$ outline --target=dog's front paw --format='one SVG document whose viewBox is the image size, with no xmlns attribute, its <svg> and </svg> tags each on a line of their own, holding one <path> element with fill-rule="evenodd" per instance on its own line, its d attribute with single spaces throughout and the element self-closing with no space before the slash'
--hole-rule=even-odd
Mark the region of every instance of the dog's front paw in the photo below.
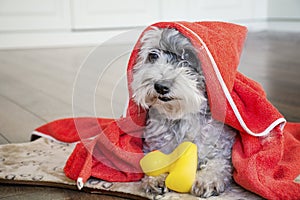
<svg viewBox="0 0 300 200">
<path fill-rule="evenodd" d="M 199 171 L 198 173 L 197 171 L 197 176 L 195 181 L 192 187 L 191 192 L 193 195 L 206 198 L 212 196 L 216 196 L 225 191 L 226 188 L 230 181 L 227 178 L 223 179 L 223 177 L 217 177 L 216 175 L 212 176 L 214 175 L 205 174 L 205 172 L 203 172 Z"/>
<path fill-rule="evenodd" d="M 145 176 L 142 180 L 142 186 L 146 193 L 153 194 L 163 194 L 167 192 L 168 192 L 168 190 L 165 184 L 165 181 L 167 174 L 162 174 L 160 175 L 155 177 L 151 176 Z"/>
</svg>

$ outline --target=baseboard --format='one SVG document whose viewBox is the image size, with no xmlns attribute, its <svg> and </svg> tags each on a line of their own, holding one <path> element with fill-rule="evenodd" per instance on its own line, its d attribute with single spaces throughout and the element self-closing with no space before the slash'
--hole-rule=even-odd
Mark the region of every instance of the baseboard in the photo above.
<svg viewBox="0 0 300 200">
<path fill-rule="evenodd" d="M 253 32 L 257 32 L 266 30 L 268 29 L 268 25 L 267 21 L 262 20 L 257 21 L 249 20 L 250 21 L 246 20 L 240 20 L 232 22 L 235 23 L 246 26 L 247 27 L 249 31 Z"/>
<path fill-rule="evenodd" d="M 298 21 L 275 21 L 271 20 L 266 24 L 268 25 L 267 29 L 270 30 L 276 31 L 293 32 L 300 32 L 300 20 Z"/>
</svg>

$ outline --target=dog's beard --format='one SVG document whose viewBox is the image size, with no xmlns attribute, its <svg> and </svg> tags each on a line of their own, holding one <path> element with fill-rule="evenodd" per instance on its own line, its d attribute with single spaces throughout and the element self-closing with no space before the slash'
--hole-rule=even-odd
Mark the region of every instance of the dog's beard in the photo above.
<svg viewBox="0 0 300 200">
<path fill-rule="evenodd" d="M 190 49 L 194 47 L 177 31 L 173 30 L 166 33 L 163 33 L 161 29 L 157 29 L 145 34 L 144 38 L 137 62 L 134 67 L 133 80 L 131 86 L 133 90 L 133 97 L 136 103 L 146 109 L 151 108 L 157 109 L 159 113 L 170 119 L 178 119 L 183 118 L 185 114 L 198 113 L 207 108 L 207 100 L 205 92 L 204 77 L 195 67 L 201 68 L 195 60 L 189 61 L 193 64 L 189 64 L 187 60 L 181 59 L 183 56 L 177 54 L 184 54 L 187 48 Z M 168 91 L 158 91 L 155 84 L 162 83 L 167 86 Z M 167 46 L 172 42 L 170 48 Z M 151 53 L 156 53 L 152 55 Z"/>
</svg>

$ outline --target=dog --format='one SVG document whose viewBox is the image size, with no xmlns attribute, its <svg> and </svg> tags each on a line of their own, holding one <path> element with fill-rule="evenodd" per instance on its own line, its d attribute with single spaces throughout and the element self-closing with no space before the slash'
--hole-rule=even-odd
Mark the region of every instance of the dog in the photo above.
<svg viewBox="0 0 300 200">
<path fill-rule="evenodd" d="M 159 150 L 167 154 L 172 152 L 179 144 L 185 141 L 189 141 L 195 143 L 198 149 L 198 163 L 196 177 L 191 190 L 191 194 L 201 197 L 208 197 L 222 193 L 229 186 L 232 181 L 232 177 L 233 167 L 231 161 L 231 151 L 236 135 L 236 131 L 232 128 L 224 124 L 213 119 L 211 115 L 207 96 L 205 79 L 201 67 L 201 62 L 198 58 L 197 53 L 197 49 L 192 45 L 191 41 L 175 29 L 169 28 L 164 29 L 153 27 L 152 29 L 145 32 L 141 39 L 141 44 L 136 62 L 133 68 L 133 80 L 131 84 L 133 92 L 133 98 L 136 103 L 144 109 L 148 109 L 146 125 L 143 137 L 144 142 L 143 147 L 143 151 L 147 153 L 155 150 Z M 147 193 L 156 194 L 162 194 L 169 191 L 165 185 L 165 180 L 167 173 L 156 177 L 146 175 L 142 180 L 142 187 Z"/>
</svg>

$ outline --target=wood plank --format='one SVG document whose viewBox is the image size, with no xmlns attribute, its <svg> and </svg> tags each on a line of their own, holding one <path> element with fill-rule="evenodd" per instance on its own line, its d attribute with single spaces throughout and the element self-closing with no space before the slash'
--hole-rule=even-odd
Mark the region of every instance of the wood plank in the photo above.
<svg viewBox="0 0 300 200">
<path fill-rule="evenodd" d="M 46 121 L 51 121 L 58 118 L 68 117 L 73 116 L 72 103 L 72 98 L 70 98 L 68 103 L 64 101 L 56 96 L 51 95 L 42 90 L 38 90 L 37 88 L 33 88 L 25 82 L 21 82 L 19 80 L 4 73 L 0 73 L 0 94 L 14 101 L 18 104 L 26 108 L 38 116 Z M 123 111 L 125 103 L 126 96 L 120 93 L 126 93 L 127 89 L 120 88 L 118 91 L 114 90 L 113 86 L 109 87 L 99 87 L 99 95 L 95 94 L 95 98 L 91 99 L 97 102 L 90 102 L 92 101 L 86 99 L 86 95 L 83 94 L 79 95 L 80 106 L 75 113 L 80 116 L 95 116 L 93 115 L 102 116 L 119 116 Z M 116 95 L 111 97 L 109 96 L 104 99 L 104 95 L 112 91 L 115 92 L 110 95 Z M 123 99 L 123 103 L 119 103 L 120 99 Z M 86 88 L 83 88 L 83 92 L 85 92 Z M 94 107 L 94 103 L 95 103 L 95 110 Z"/>
<path fill-rule="evenodd" d="M 0 185 L 0 199 L 11 200 L 38 199 L 51 200 L 55 199 L 57 200 L 62 199 L 66 199 L 87 200 L 85 199 L 94 200 L 104 199 L 107 200 L 120 200 L 125 198 L 115 197 L 116 196 L 102 195 L 92 194 L 80 191 L 76 191 L 67 189 L 62 189 L 47 187 L 29 186 Z"/>
<path fill-rule="evenodd" d="M 2 73 L 0 76 L 0 95 L 19 105 L 24 108 L 29 110 L 41 119 L 45 121 L 50 121 L 54 119 L 72 115 L 72 110 L 71 103 L 68 104 L 55 97 L 46 94 L 40 91 L 29 86 L 25 83 L 20 82 L 19 80 L 9 76 Z"/>
<path fill-rule="evenodd" d="M 2 75 L 7 77 L 11 80 L 13 79 L 22 85 L 26 84 L 29 87 L 42 92 L 65 103 L 70 105 L 72 101 L 73 84 L 81 62 L 91 48 L 83 48 L 82 52 L 77 49 L 66 49 L 66 52 L 60 49 L 52 50 L 53 49 L 41 50 L 11 51 L 0 51 L 0 58 Z M 113 69 L 111 74 L 101 76 L 98 85 L 93 85 L 93 91 L 96 88 L 95 96 L 97 100 L 96 104 L 97 106 L 95 111 L 98 115 L 111 117 L 113 115 L 111 110 L 105 109 L 111 105 L 117 106 L 114 110 L 118 115 L 123 112 L 124 102 L 126 101 L 127 93 L 126 82 L 126 66 L 129 53 L 125 58 L 121 57 L 121 59 L 114 62 L 114 65 L 108 69 Z M 95 71 L 92 70 L 85 74 L 87 81 L 91 75 L 94 75 Z M 123 87 L 116 92 L 115 87 L 116 81 Z M 82 96 L 86 96 L 87 86 L 84 85 L 83 92 Z M 115 48 L 106 48 L 110 55 Z M 123 77 L 123 84 L 118 82 L 121 77 Z M 96 68 L 102 67 L 95 61 Z M 84 105 L 80 108 L 84 110 L 85 106 Z M 102 73 L 103 69 L 97 70 Z M 60 55 L 56 59 L 55 58 L 56 55 Z M 113 67 L 118 65 L 123 67 Z M 75 61 L 71 58 L 76 58 Z M 112 98 L 114 99 L 112 104 Z"/>
<path fill-rule="evenodd" d="M 72 86 L 75 77 L 77 72 L 82 62 L 89 53 L 92 48 L 84 48 L 74 49 L 48 49 L 22 50 L 0 51 L 0 63 L 1 71 L 26 82 L 30 85 L 36 86 L 43 91 L 44 88 L 51 89 L 51 88 L 58 89 L 64 89 Z"/>
<path fill-rule="evenodd" d="M 8 138 L 7 140 L 0 132 L 0 145 L 3 144 L 9 144 Z"/>
<path fill-rule="evenodd" d="M 10 143 L 17 143 L 26 142 L 30 141 L 30 137 L 32 130 L 33 130 L 41 125 L 45 123 L 45 121 L 41 119 L 37 116 L 35 115 L 31 112 L 14 103 L 8 99 L 4 98 L 5 97 L 0 96 L 0 106 L 1 110 L 0 115 L 0 133 L 4 135 Z"/>
</svg>

